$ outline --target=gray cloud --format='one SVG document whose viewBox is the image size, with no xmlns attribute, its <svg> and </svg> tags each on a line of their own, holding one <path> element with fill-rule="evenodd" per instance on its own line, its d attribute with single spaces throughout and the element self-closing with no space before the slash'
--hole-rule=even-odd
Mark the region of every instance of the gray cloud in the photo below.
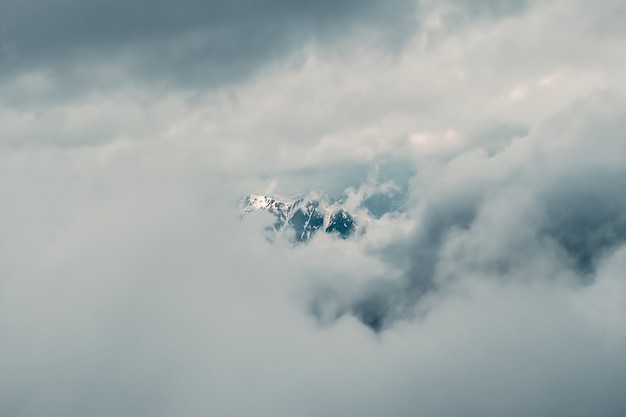
<svg viewBox="0 0 626 417">
<path fill-rule="evenodd" d="M 527 0 L 486 0 L 478 1 L 458 0 L 451 3 L 474 15 L 486 15 L 498 17 L 517 14 L 527 10 L 531 2 Z"/>
<path fill-rule="evenodd" d="M 403 48 L 418 28 L 418 16 L 433 7 L 430 3 L 411 0 L 330 2 L 288 2 L 281 0 L 230 2 L 221 0 L 201 2 L 195 0 L 146 2 L 139 0 L 120 2 L 59 0 L 22 2 L 10 0 L 0 5 L 0 81 L 13 83 L 22 74 L 45 75 L 54 81 L 46 93 L 56 100 L 96 91 L 119 89 L 120 85 L 149 85 L 151 89 L 187 88 L 196 91 L 244 81 L 261 70 L 292 55 L 292 65 L 297 65 L 305 57 L 298 57 L 298 50 L 303 45 L 344 44 L 345 49 L 358 48 L 358 44 L 349 39 L 362 37 L 382 40 L 391 55 Z M 484 0 L 471 2 L 453 1 L 448 3 L 456 11 L 450 15 L 449 29 L 486 16 L 500 17 L 521 12 L 529 6 L 526 2 Z M 31 105 L 45 98 L 39 95 L 34 99 L 22 94 L 3 99 L 13 104 L 28 101 Z"/>
<path fill-rule="evenodd" d="M 398 39 L 405 38 L 412 31 L 414 7 L 411 1 L 400 0 L 382 3 L 377 1 L 321 2 L 249 1 L 239 2 L 217 1 L 147 2 L 143 1 L 117 2 L 59 1 L 45 2 L 5 2 L 2 11 L 2 72 L 6 75 L 21 71 L 55 72 L 64 77 L 72 77 L 62 86 L 66 88 L 107 86 L 120 81 L 98 73 L 98 67 L 112 67 L 114 73 L 119 68 L 133 76 L 133 82 L 144 82 L 151 79 L 173 85 L 192 85 L 197 88 L 213 87 L 243 79 L 257 72 L 261 67 L 293 50 L 297 45 L 315 40 L 323 43 L 348 34 L 359 27 L 381 32 L 386 37 Z"/>
<path fill-rule="evenodd" d="M 584 101 L 547 124 L 549 129 L 538 127 L 537 133 L 518 139 L 492 157 L 482 149 L 471 149 L 444 163 L 436 177 L 418 174 L 411 189 L 416 206 L 412 212 L 417 226 L 409 242 L 400 240 L 374 254 L 393 266 L 404 266 L 402 278 L 390 281 L 385 277 L 372 283 L 352 300 L 348 299 L 342 304 L 326 290 L 312 302 L 313 314 L 323 319 L 325 309 L 318 304 L 325 302 L 337 306 L 336 315 L 353 314 L 377 332 L 399 319 L 414 317 L 416 304 L 426 295 L 453 280 L 461 279 L 466 275 L 489 276 L 514 280 L 527 274 L 546 280 L 568 277 L 581 282 L 593 281 L 599 262 L 626 241 L 626 202 L 622 197 L 626 149 L 618 132 L 623 132 L 624 98 L 618 101 L 608 93 Z M 578 119 L 579 131 L 572 137 L 568 137 L 566 120 Z M 544 145 L 552 141 L 562 141 L 564 147 L 557 151 Z M 595 160 L 590 159 L 587 149 L 593 149 Z M 550 139 L 548 135 L 558 135 L 559 139 Z M 605 164 L 612 157 L 611 165 Z"/>
</svg>

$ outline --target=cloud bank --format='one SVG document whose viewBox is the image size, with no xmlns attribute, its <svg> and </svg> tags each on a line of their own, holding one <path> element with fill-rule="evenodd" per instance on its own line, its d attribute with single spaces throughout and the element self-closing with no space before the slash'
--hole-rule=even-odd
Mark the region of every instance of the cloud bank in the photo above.
<svg viewBox="0 0 626 417">
<path fill-rule="evenodd" d="M 618 1 L 473 1 L 291 3 L 279 2 L 124 2 L 4 2 L 0 7 L 0 383 L 0 413 L 4 416 L 206 416 L 379 415 L 410 416 L 623 416 L 626 410 L 622 387 L 626 385 L 626 196 L 626 106 L 623 7 Z M 237 202 L 247 193 L 307 194 L 341 200 L 367 231 L 344 241 L 322 233 L 295 248 L 287 238 L 267 243 L 263 230 L 273 219 L 265 215 L 238 217 Z"/>
</svg>

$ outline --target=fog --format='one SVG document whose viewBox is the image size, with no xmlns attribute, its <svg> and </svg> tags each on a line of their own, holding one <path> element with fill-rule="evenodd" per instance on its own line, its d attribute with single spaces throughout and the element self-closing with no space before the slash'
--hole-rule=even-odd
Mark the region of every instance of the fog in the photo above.
<svg viewBox="0 0 626 417">
<path fill-rule="evenodd" d="M 626 188 L 626 92 L 623 83 L 625 34 L 619 24 L 626 11 L 617 0 L 595 2 L 409 1 L 290 5 L 274 1 L 228 5 L 219 2 L 145 5 L 139 2 L 88 6 L 72 2 L 4 2 L 0 7 L 0 412 L 4 416 L 317 416 L 352 415 L 375 416 L 622 416 L 626 411 L 623 389 L 626 384 Z M 294 244 L 287 234 L 268 241 L 265 229 L 273 220 L 269 213 L 252 213 L 240 220 L 238 202 L 249 193 L 339 199 L 356 218 L 359 232 L 345 240 L 322 232 L 304 244 Z"/>
</svg>

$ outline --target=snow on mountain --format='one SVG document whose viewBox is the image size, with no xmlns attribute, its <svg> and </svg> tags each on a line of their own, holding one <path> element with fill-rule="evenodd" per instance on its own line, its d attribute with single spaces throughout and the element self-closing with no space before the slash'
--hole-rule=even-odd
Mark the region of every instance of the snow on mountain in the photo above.
<svg viewBox="0 0 626 417">
<path fill-rule="evenodd" d="M 321 204 L 320 200 L 307 200 L 303 199 L 289 200 L 281 200 L 268 196 L 251 194 L 245 197 L 241 203 L 240 217 L 244 217 L 246 214 L 257 211 L 265 211 L 274 215 L 277 219 L 271 228 L 275 233 L 279 234 L 289 230 L 294 230 L 296 242 L 303 242 L 309 240 L 319 229 L 329 233 L 335 233 L 342 238 L 347 238 L 355 231 L 356 225 L 353 216 L 340 206 L 336 204 L 332 205 Z"/>
</svg>

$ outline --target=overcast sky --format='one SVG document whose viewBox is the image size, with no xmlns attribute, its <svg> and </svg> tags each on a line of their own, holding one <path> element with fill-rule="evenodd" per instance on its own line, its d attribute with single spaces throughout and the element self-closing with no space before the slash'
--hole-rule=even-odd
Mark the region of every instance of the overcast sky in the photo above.
<svg viewBox="0 0 626 417">
<path fill-rule="evenodd" d="M 626 77 L 626 5 L 620 0 L 491 0 L 285 1 L 0 0 L 0 415 L 8 417 L 161 416 L 441 416 L 626 416 Z M 344 240 L 322 233 L 299 247 L 281 238 L 270 244 L 263 233 L 272 218 L 261 215 L 239 218 L 237 202 L 248 193 L 342 198 L 365 232 Z M 382 216 L 370 216 L 361 203 L 374 195 L 396 203 Z"/>
</svg>

